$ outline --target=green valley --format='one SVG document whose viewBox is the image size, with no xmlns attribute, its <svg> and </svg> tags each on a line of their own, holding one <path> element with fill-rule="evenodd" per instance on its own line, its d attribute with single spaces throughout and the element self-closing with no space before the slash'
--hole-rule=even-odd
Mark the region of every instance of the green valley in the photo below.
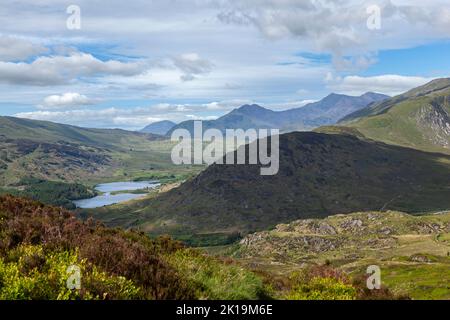
<svg viewBox="0 0 450 320">
<path fill-rule="evenodd" d="M 80 198 L 74 185 L 85 186 L 84 196 L 93 193 L 88 191 L 97 183 L 113 181 L 124 181 L 148 179 L 160 179 L 172 181 L 178 181 L 183 180 L 201 170 L 203 166 L 175 166 L 171 163 L 170 156 L 173 143 L 156 135 L 119 130 L 107 129 L 88 129 L 48 122 L 6 117 L 0 117 L 0 187 L 0 193 L 12 193 L 17 195 L 28 196 L 50 204 L 61 205 L 72 208 L 71 200 L 75 200 Z M 52 197 L 45 193 L 42 182 L 66 189 L 61 197 Z M 74 191 L 69 195 L 70 190 Z"/>
</svg>

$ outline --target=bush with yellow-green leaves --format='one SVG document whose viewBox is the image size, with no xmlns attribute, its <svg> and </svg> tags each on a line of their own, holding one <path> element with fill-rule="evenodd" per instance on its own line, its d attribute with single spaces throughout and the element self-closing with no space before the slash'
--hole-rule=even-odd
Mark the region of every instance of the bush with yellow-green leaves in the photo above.
<svg viewBox="0 0 450 320">
<path fill-rule="evenodd" d="M 123 277 L 110 275 L 89 264 L 86 260 L 80 260 L 76 251 L 65 251 L 45 253 L 42 246 L 21 245 L 13 250 L 5 257 L 0 258 L 0 299 L 6 300 L 27 299 L 51 300 L 72 299 L 138 299 L 140 289 L 134 285 L 132 281 L 128 280 Z M 80 270 L 80 283 L 80 290 L 73 290 L 66 284 L 72 274 L 67 269 L 72 266 L 77 266 Z"/>
<path fill-rule="evenodd" d="M 317 277 L 312 279 L 307 283 L 302 283 L 295 286 L 294 287 L 291 292 L 287 295 L 287 299 L 292 300 L 353 300 L 357 298 L 357 291 L 352 285 L 346 284 L 338 279 L 332 278 L 323 278 Z"/>
</svg>

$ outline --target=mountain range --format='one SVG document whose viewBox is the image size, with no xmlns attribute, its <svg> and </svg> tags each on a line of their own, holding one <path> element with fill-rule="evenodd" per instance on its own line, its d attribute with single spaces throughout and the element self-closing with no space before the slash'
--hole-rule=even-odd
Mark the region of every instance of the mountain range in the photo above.
<svg viewBox="0 0 450 320">
<path fill-rule="evenodd" d="M 308 104 L 302 107 L 281 111 L 275 111 L 267 109 L 256 104 L 242 106 L 215 120 L 203 121 L 203 129 L 215 128 L 225 132 L 226 129 L 242 129 L 246 130 L 251 128 L 258 129 L 280 129 L 280 132 L 301 131 L 309 130 L 321 126 L 334 124 L 344 116 L 364 108 L 373 103 L 385 100 L 389 96 L 370 92 L 357 97 L 332 93 L 320 101 Z M 194 120 L 189 120 L 176 125 L 167 132 L 168 137 L 175 129 L 188 129 L 193 135 L 193 126 Z"/>
</svg>

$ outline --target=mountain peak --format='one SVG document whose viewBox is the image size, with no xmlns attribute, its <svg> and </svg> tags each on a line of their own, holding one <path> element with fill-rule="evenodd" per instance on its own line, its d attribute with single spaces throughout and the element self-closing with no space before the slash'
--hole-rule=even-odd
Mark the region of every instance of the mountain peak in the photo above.
<svg viewBox="0 0 450 320">
<path fill-rule="evenodd" d="M 261 111 L 264 111 L 269 110 L 256 104 L 247 104 L 242 106 L 235 110 L 246 113 L 249 113 Z"/>
<path fill-rule="evenodd" d="M 319 101 L 328 105 L 333 105 L 337 103 L 343 99 L 348 98 L 349 98 L 349 96 L 341 94 L 333 93 L 328 94 L 326 97 Z"/>
<path fill-rule="evenodd" d="M 324 98 L 324 99 L 331 98 L 336 98 L 344 96 L 345 95 L 335 93 L 331 93 Z"/>
</svg>

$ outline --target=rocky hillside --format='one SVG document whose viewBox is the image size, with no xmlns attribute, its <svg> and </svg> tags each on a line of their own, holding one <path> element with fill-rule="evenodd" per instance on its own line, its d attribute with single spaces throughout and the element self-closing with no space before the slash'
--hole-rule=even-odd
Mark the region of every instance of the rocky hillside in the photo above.
<svg viewBox="0 0 450 320">
<path fill-rule="evenodd" d="M 0 185 L 9 185 L 17 183 L 23 178 L 32 176 L 50 180 L 58 180 L 79 181 L 91 175 L 103 175 L 107 169 L 111 167 L 114 163 L 110 150 L 103 148 L 89 146 L 85 146 L 62 141 L 51 143 L 41 142 L 28 139 L 13 139 L 0 136 Z"/>
<path fill-rule="evenodd" d="M 421 216 L 412 216 L 401 212 L 390 211 L 386 212 L 367 212 L 333 216 L 323 219 L 314 219 L 300 220 L 276 226 L 273 230 L 247 235 L 234 250 L 233 256 L 238 257 L 254 268 L 260 268 L 273 272 L 283 273 L 303 268 L 306 266 L 325 263 L 352 274 L 365 273 L 368 266 L 373 265 L 380 267 L 382 284 L 387 285 L 395 294 L 406 294 L 416 299 L 450 299 L 450 212 Z"/>
<path fill-rule="evenodd" d="M 389 143 L 411 147 L 424 150 L 450 153 L 450 79 L 437 79 L 423 86 L 414 89 L 403 94 L 373 105 L 347 116 L 341 121 L 341 125 L 354 128 L 369 138 Z"/>
<path fill-rule="evenodd" d="M 388 257 L 388 252 L 393 253 L 398 249 L 412 255 L 422 253 L 418 247 L 416 253 L 411 251 L 419 238 L 431 240 L 433 235 L 446 237 L 450 232 L 450 212 L 437 215 L 416 216 L 394 211 L 387 212 L 367 212 L 333 216 L 322 219 L 311 219 L 299 220 L 286 224 L 277 225 L 273 230 L 250 234 L 240 241 L 241 255 L 245 256 L 270 258 L 275 261 L 286 262 L 319 261 L 320 259 L 347 258 L 353 261 L 359 258 L 378 257 Z M 439 253 L 445 257 L 450 250 L 450 243 L 443 241 L 434 244 L 433 253 Z M 416 241 L 406 241 L 408 237 Z M 417 256 L 412 260 L 419 260 Z"/>
</svg>

